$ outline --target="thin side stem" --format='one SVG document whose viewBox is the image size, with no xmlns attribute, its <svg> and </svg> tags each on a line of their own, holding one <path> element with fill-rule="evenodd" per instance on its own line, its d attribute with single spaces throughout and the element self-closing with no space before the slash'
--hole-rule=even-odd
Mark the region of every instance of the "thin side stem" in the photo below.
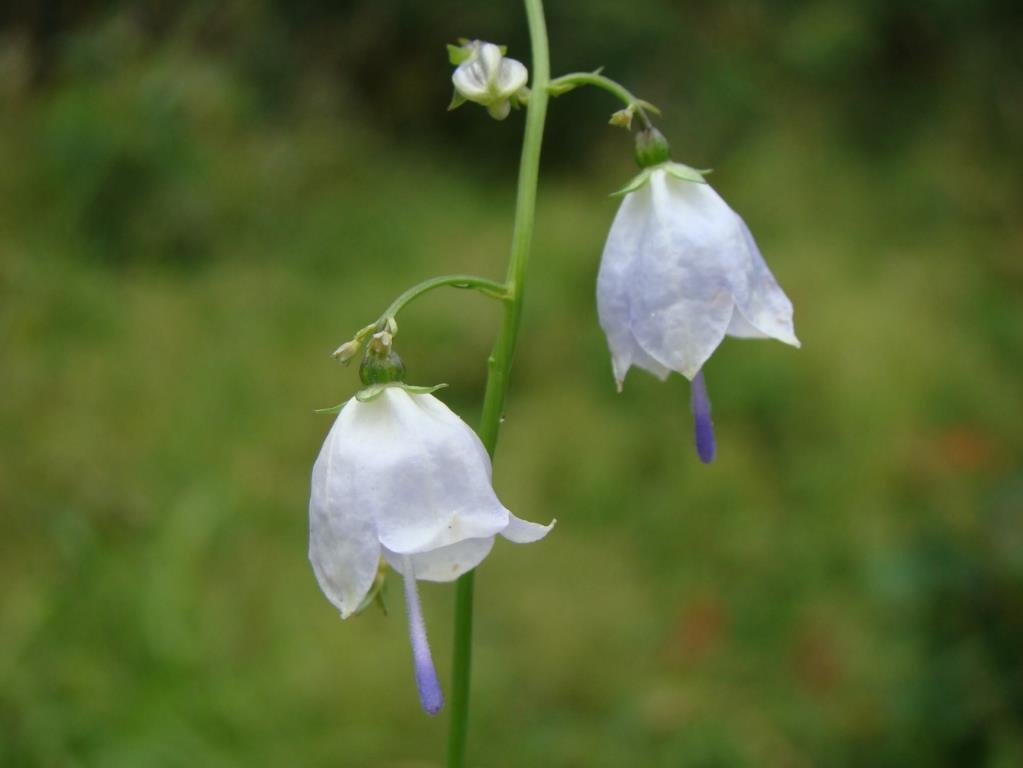
<svg viewBox="0 0 1023 768">
<path fill-rule="evenodd" d="M 582 85 L 591 85 L 604 89 L 613 95 L 629 107 L 634 108 L 646 128 L 651 128 L 652 124 L 647 114 L 647 110 L 659 114 L 658 109 L 648 102 L 638 98 L 618 82 L 597 73 L 577 72 L 561 76 L 551 81 L 548 86 L 548 90 L 555 95 L 560 95 Z"/>
<path fill-rule="evenodd" d="M 532 53 L 532 78 L 519 171 L 515 217 L 506 284 L 507 300 L 498 339 L 488 361 L 488 375 L 479 430 L 480 438 L 492 458 L 495 454 L 500 428 L 501 418 L 521 320 L 526 273 L 534 227 L 540 156 L 548 101 L 549 67 L 548 39 L 541 0 L 524 0 L 530 34 Z M 456 587 L 455 628 L 451 716 L 447 768 L 464 768 L 469 706 L 474 573 L 470 572 L 459 578 Z"/>
<path fill-rule="evenodd" d="M 396 298 L 381 316 L 381 321 L 394 317 L 408 304 L 420 296 L 437 288 L 447 286 L 463 289 L 473 289 L 493 298 L 506 299 L 508 294 L 505 284 L 477 276 L 464 274 L 453 274 L 435 277 L 424 281 L 408 289 Z"/>
</svg>

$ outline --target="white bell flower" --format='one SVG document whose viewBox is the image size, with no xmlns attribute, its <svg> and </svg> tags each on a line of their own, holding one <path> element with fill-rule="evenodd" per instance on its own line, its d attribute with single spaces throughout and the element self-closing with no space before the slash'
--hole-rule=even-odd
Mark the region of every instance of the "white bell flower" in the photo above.
<svg viewBox="0 0 1023 768">
<path fill-rule="evenodd" d="M 774 338 L 798 348 L 799 342 L 793 331 L 793 306 L 768 268 L 746 224 L 694 169 L 665 160 L 647 168 L 629 185 L 606 242 L 598 275 L 597 298 L 599 322 L 607 337 L 614 375 L 620 392 L 628 370 L 634 365 L 664 379 L 674 370 L 693 382 L 692 397 L 698 452 L 705 462 L 713 459 L 714 443 L 709 401 L 700 369 L 727 335 L 742 338 Z"/>
<path fill-rule="evenodd" d="M 541 540 L 555 523 L 545 526 L 518 519 L 501 504 L 492 488 L 490 458 L 474 431 L 432 394 L 410 392 L 401 384 L 380 385 L 372 398 L 352 398 L 340 411 L 314 465 L 311 484 L 309 556 L 320 588 L 345 619 L 360 607 L 374 583 L 381 557 L 403 576 L 417 682 L 423 707 L 432 714 L 441 708 L 442 698 L 431 658 L 416 589 L 416 579 L 447 583 L 474 568 L 489 554 L 497 534 L 518 544 Z"/>
<path fill-rule="evenodd" d="M 496 44 L 475 40 L 460 48 L 452 48 L 452 60 L 457 66 L 452 76 L 456 94 L 451 106 L 458 106 L 463 99 L 486 106 L 491 116 L 502 121 L 510 112 L 511 100 L 520 96 L 524 91 L 528 78 L 528 70 L 520 61 L 506 57 L 502 48 Z"/>
</svg>

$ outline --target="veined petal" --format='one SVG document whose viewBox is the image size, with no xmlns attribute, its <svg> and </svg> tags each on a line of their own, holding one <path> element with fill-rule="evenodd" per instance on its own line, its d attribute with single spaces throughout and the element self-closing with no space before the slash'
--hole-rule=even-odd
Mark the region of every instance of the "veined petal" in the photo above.
<svg viewBox="0 0 1023 768">
<path fill-rule="evenodd" d="M 354 431 L 362 447 L 359 462 L 363 496 L 371 505 L 379 542 L 398 554 L 417 554 L 469 539 L 492 537 L 508 525 L 509 513 L 497 498 L 492 486 L 490 460 L 476 433 L 440 401 L 430 394 L 411 394 L 400 388 L 390 388 L 374 401 L 360 404 Z"/>
<path fill-rule="evenodd" d="M 748 293 L 744 298 L 736 297 L 736 310 L 728 329 L 728 335 L 746 338 L 771 337 L 796 347 L 801 346 L 794 333 L 793 322 L 793 306 L 777 282 L 767 265 L 748 227 L 740 218 L 740 225 L 751 257 L 749 266 Z"/>
<path fill-rule="evenodd" d="M 480 45 L 477 62 L 482 71 L 482 75 L 487 84 L 489 89 L 493 91 L 499 78 L 500 74 L 501 63 L 503 59 L 503 54 L 499 46 L 495 44 L 485 42 Z"/>
<path fill-rule="evenodd" d="M 615 379 L 620 391 L 629 367 L 636 365 L 649 371 L 663 380 L 671 371 L 655 360 L 640 347 L 632 332 L 629 290 L 632 269 L 637 259 L 652 207 L 652 194 L 648 183 L 635 190 L 626 195 L 616 215 L 603 251 L 597 282 L 597 305 L 599 322 L 607 337 Z"/>
<path fill-rule="evenodd" d="M 538 541 L 546 536 L 558 521 L 553 520 L 547 525 L 527 521 L 510 514 L 509 524 L 500 534 L 510 542 L 522 544 Z"/>
<path fill-rule="evenodd" d="M 343 619 L 351 615 L 360 605 L 374 581 L 380 556 L 380 548 L 371 514 L 372 506 L 361 497 L 356 474 L 349 470 L 353 458 L 351 441 L 344 439 L 352 424 L 357 404 L 353 399 L 344 407 L 330 430 L 313 468 L 309 509 L 310 523 L 309 557 L 320 588 L 340 612 Z"/>
<path fill-rule="evenodd" d="M 641 237 L 638 258 L 628 285 L 632 332 L 641 347 L 660 364 L 692 379 L 723 339 L 732 317 L 735 303 L 748 295 L 748 265 L 750 256 L 740 219 L 708 184 L 683 181 L 670 176 L 662 169 L 654 169 L 649 186 L 652 197 L 648 224 Z"/>
<path fill-rule="evenodd" d="M 476 567 L 490 552 L 494 543 L 494 536 L 485 538 L 469 539 L 454 544 L 413 555 L 400 555 L 384 548 L 383 553 L 389 565 L 400 573 L 404 573 L 404 560 L 411 560 L 418 579 L 436 582 L 447 582 L 452 581 Z"/>
<path fill-rule="evenodd" d="M 452 75 L 452 82 L 457 92 L 466 99 L 473 101 L 478 101 L 487 97 L 489 88 L 484 71 L 475 59 L 458 66 Z"/>
<path fill-rule="evenodd" d="M 499 92 L 503 95 L 511 95 L 518 91 L 526 85 L 528 78 L 528 71 L 524 64 L 514 59 L 503 58 L 499 66 L 496 85 Z"/>
</svg>

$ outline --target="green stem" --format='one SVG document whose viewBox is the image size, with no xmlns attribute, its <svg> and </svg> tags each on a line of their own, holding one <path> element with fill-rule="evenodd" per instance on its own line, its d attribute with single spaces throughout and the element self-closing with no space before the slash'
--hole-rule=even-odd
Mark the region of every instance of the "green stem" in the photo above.
<svg viewBox="0 0 1023 768">
<path fill-rule="evenodd" d="M 479 430 L 480 437 L 489 454 L 494 457 L 500 429 L 501 418 L 521 320 L 526 272 L 534 226 L 540 155 L 548 101 L 549 67 L 548 39 L 541 0 L 524 0 L 530 34 L 532 53 L 532 78 L 519 171 L 515 217 L 506 283 L 507 300 L 499 335 L 488 361 L 488 375 Z M 451 714 L 447 768 L 463 768 L 468 727 L 474 573 L 470 572 L 459 578 L 456 587 L 455 628 Z"/>
<path fill-rule="evenodd" d="M 505 299 L 509 296 L 505 284 L 472 275 L 460 274 L 454 274 L 435 277 L 424 281 L 408 289 L 396 298 L 381 316 L 378 325 L 384 322 L 389 318 L 393 318 L 408 304 L 420 296 L 439 287 L 448 286 L 464 289 L 473 289 L 494 298 Z"/>
<path fill-rule="evenodd" d="M 554 95 L 560 95 L 582 85 L 592 85 L 603 89 L 609 92 L 629 107 L 635 109 L 646 128 L 651 128 L 652 124 L 647 114 L 647 110 L 659 114 L 656 107 L 648 102 L 638 98 L 618 82 L 597 73 L 579 72 L 564 75 L 550 81 L 547 89 Z"/>
</svg>

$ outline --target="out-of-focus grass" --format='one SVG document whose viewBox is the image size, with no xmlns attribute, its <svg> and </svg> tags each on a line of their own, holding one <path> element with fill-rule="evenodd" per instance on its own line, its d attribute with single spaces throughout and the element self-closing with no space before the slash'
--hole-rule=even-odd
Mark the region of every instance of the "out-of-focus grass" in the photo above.
<svg viewBox="0 0 1023 768">
<path fill-rule="evenodd" d="M 480 571 L 471 763 L 483 766 L 1011 765 L 1023 758 L 1020 723 L 1023 508 L 1019 223 L 1011 220 L 1011 174 L 976 169 L 976 156 L 953 133 L 937 131 L 882 168 L 846 151 L 810 114 L 769 128 L 726 160 L 711 181 L 746 217 L 795 305 L 803 349 L 728 340 L 707 368 L 721 451 L 714 466 L 699 466 L 690 443 L 686 386 L 634 373 L 616 396 L 592 300 L 598 258 L 626 163 L 618 157 L 543 185 L 526 319 L 494 478 L 503 501 L 524 518 L 560 521 L 546 542 L 523 548 L 501 543 Z M 413 148 L 388 146 L 352 120 L 311 112 L 281 125 L 249 122 L 244 91 L 212 66 L 168 53 L 133 68 L 32 98 L 11 94 L 0 118 L 0 590 L 0 763 L 14 766 L 439 765 L 445 726 L 418 711 L 396 583 L 390 618 L 372 612 L 343 625 L 318 591 L 305 558 L 307 476 L 330 419 L 311 412 L 349 397 L 357 378 L 326 355 L 412 281 L 453 270 L 501 275 L 510 231 L 513 188 Z M 498 314 L 480 297 L 453 293 L 424 299 L 403 314 L 399 346 L 415 383 L 450 382 L 443 399 L 474 422 Z M 426 613 L 441 674 L 449 673 L 451 588 L 425 586 Z"/>
</svg>

